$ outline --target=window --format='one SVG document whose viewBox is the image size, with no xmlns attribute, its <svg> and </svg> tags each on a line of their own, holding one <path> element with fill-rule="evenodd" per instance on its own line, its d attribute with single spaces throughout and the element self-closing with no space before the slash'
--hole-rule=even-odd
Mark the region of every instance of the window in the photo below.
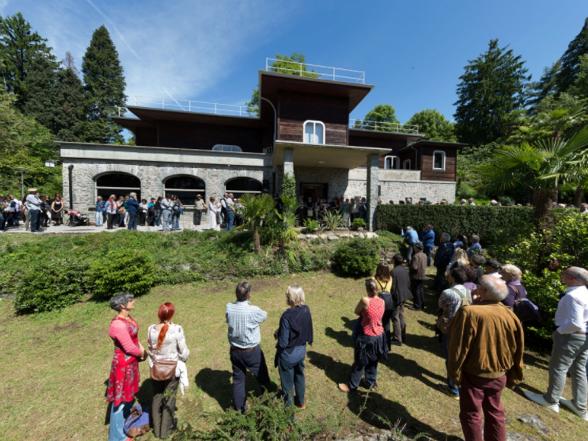
<svg viewBox="0 0 588 441">
<path fill-rule="evenodd" d="M 219 144 L 215 144 L 212 149 L 213 151 L 232 152 L 242 152 L 242 148 L 237 145 Z"/>
<path fill-rule="evenodd" d="M 384 169 L 399 169 L 400 167 L 400 161 L 398 157 L 396 156 L 390 155 L 385 157 L 384 165 Z"/>
<path fill-rule="evenodd" d="M 325 144 L 325 125 L 320 121 L 313 121 L 309 120 L 304 123 L 304 127 L 303 142 L 311 144 Z"/>
<path fill-rule="evenodd" d="M 113 193 L 116 197 L 125 196 L 133 192 L 137 193 L 137 196 L 140 200 L 141 184 L 140 179 L 133 175 L 125 173 L 106 173 L 96 178 L 96 196 L 100 196 L 105 200 L 109 198 Z"/>
<path fill-rule="evenodd" d="M 446 167 L 446 153 L 443 151 L 434 151 L 433 156 L 433 170 L 439 170 L 444 171 Z"/>
<path fill-rule="evenodd" d="M 403 169 L 410 170 L 411 168 L 411 160 L 409 159 L 405 159 L 403 162 Z"/>
<path fill-rule="evenodd" d="M 167 178 L 165 181 L 165 194 L 167 198 L 174 195 L 179 198 L 183 205 L 188 206 L 193 206 L 195 203 L 196 197 L 199 193 L 205 200 L 205 182 L 200 178 L 193 176 L 183 175 Z"/>
<path fill-rule="evenodd" d="M 246 177 L 236 177 L 228 180 L 225 184 L 225 192 L 233 193 L 234 197 L 239 198 L 246 194 L 261 194 L 263 186 L 262 183 L 255 179 Z"/>
</svg>

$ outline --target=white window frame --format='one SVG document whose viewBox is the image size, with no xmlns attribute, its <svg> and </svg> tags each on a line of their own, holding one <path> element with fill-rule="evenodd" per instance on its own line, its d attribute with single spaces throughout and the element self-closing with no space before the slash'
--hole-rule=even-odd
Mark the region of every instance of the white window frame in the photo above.
<svg viewBox="0 0 588 441">
<path fill-rule="evenodd" d="M 402 169 L 409 170 L 411 170 L 411 159 L 405 159 L 402 163 Z M 408 167 L 407 165 L 408 163 Z"/>
<path fill-rule="evenodd" d="M 433 152 L 432 165 L 432 169 L 434 170 L 441 171 L 445 171 L 446 169 L 446 152 L 441 150 L 436 150 Z M 435 155 L 439 153 L 439 154 L 442 154 L 443 161 L 442 159 L 442 167 L 440 168 L 435 167 Z"/>
<path fill-rule="evenodd" d="M 304 143 L 313 144 L 320 144 L 324 145 L 325 143 L 326 129 L 325 125 L 322 121 L 314 120 L 306 120 L 303 125 L 303 141 Z M 307 124 L 313 124 L 314 126 L 313 135 L 319 140 L 315 143 L 309 142 L 306 141 L 306 128 Z M 318 139 L 318 137 L 316 134 L 316 125 L 321 125 L 322 127 L 322 139 Z"/>
<path fill-rule="evenodd" d="M 394 155 L 386 155 L 384 159 L 384 169 L 389 170 L 396 169 L 400 169 L 400 159 L 398 156 Z M 387 167 L 387 160 L 391 158 L 391 167 Z"/>
</svg>

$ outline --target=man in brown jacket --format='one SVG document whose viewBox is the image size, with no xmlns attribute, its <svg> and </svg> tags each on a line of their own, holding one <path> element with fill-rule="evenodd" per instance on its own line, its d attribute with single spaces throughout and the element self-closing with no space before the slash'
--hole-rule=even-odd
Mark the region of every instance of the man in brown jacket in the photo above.
<svg viewBox="0 0 588 441">
<path fill-rule="evenodd" d="M 462 307 L 451 322 L 450 327 L 448 366 L 448 376 L 461 385 L 460 398 L 460 420 L 466 441 L 506 441 L 505 413 L 501 400 L 501 393 L 505 386 L 511 387 L 523 380 L 524 333 L 520 321 L 510 309 L 500 303 L 509 293 L 504 280 L 484 275 L 476 292 L 480 297 L 481 303 Z M 482 413 L 484 418 L 484 428 L 482 436 Z"/>
<path fill-rule="evenodd" d="M 424 289 L 426 277 L 427 261 L 427 257 L 423 250 L 423 245 L 420 241 L 413 246 L 414 250 L 410 264 L 411 281 L 412 283 L 413 303 L 414 309 L 420 310 L 424 310 Z"/>
</svg>

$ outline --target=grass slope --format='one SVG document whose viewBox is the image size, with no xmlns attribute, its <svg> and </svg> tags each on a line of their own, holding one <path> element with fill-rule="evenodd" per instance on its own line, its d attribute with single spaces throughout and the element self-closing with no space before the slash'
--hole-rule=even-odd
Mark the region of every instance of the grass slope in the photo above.
<svg viewBox="0 0 588 441">
<path fill-rule="evenodd" d="M 368 395 L 363 392 L 350 397 L 337 391 L 336 382 L 347 380 L 353 355 L 349 321 L 353 318 L 352 311 L 363 289 L 362 281 L 338 278 L 326 272 L 253 279 L 253 302 L 269 312 L 269 318 L 262 328 L 262 344 L 273 381 L 279 383 L 277 370 L 273 368 L 274 341 L 272 336 L 285 305 L 284 293 L 287 284 L 298 283 L 303 286 L 313 315 L 315 330 L 315 345 L 309 349 L 306 365 L 308 409 L 300 415 L 304 418 L 317 418 L 326 429 L 339 434 L 369 426 L 383 427 L 400 420 L 411 434 L 428 433 L 434 440 L 461 439 L 457 401 L 441 393 L 440 386 L 444 381 L 444 363 L 439 355 L 438 344 L 433 335 L 434 315 L 408 310 L 408 344 L 394 349 L 388 361 L 379 367 L 379 390 Z M 0 334 L 3 340 L 0 354 L 0 416 L 0 438 L 7 441 L 28 439 L 93 441 L 106 439 L 104 390 L 112 355 L 112 345 L 107 335 L 108 324 L 113 315 L 106 304 L 89 302 L 72 306 L 62 311 L 23 317 L 15 317 L 10 300 L 0 300 Z M 203 428 L 213 423 L 212 414 L 230 405 L 231 395 L 230 377 L 231 373 L 224 317 L 225 304 L 233 300 L 234 282 L 210 282 L 189 285 L 161 286 L 137 301 L 135 316 L 141 327 L 140 335 L 143 342 L 148 325 L 155 322 L 157 306 L 164 301 L 173 301 L 177 307 L 176 322 L 184 326 L 191 352 L 188 365 L 192 384 L 186 395 L 178 399 L 180 422 Z M 585 441 L 588 437 L 588 426 L 565 410 L 559 417 L 533 404 L 510 390 L 503 394 L 509 429 L 530 435 L 537 440 Z M 545 391 L 547 379 L 546 359 L 536 354 L 527 354 L 526 382 L 533 388 Z M 539 415 L 550 430 L 543 435 L 517 421 L 519 415 Z M 147 364 L 141 364 L 142 380 L 148 379 Z M 154 439 L 149 435 L 142 439 Z"/>
</svg>

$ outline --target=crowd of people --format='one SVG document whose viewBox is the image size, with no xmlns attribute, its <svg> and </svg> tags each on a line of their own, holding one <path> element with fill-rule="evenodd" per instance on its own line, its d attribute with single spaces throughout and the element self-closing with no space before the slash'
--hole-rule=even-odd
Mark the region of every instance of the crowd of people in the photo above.
<svg viewBox="0 0 588 441">
<path fill-rule="evenodd" d="M 7 231 L 8 229 L 17 228 L 22 224 L 26 230 L 36 233 L 41 232 L 45 229 L 53 225 L 62 225 L 66 209 L 60 194 L 57 194 L 52 198 L 47 195 L 41 195 L 36 188 L 29 188 L 27 196 L 21 199 L 9 194 L 4 196 L 0 195 L 0 232 Z"/>
<path fill-rule="evenodd" d="M 505 387 L 515 387 L 523 381 L 523 358 L 526 327 L 538 319 L 536 306 L 528 299 L 519 267 L 484 258 L 478 236 L 457 236 L 453 241 L 448 233 L 441 233 L 438 247 L 430 246 L 435 243 L 433 226 L 428 226 L 419 234 L 408 226 L 404 234 L 407 246 L 404 254 L 394 254 L 391 265 L 383 261 L 374 270 L 374 276 L 365 281 L 365 291 L 352 312 L 358 317 L 353 326 L 354 355 L 347 382 L 336 385 L 341 392 L 352 393 L 360 387 L 377 388 L 378 364 L 385 360 L 394 346 L 401 346 L 410 338 L 405 319 L 405 309 L 422 310 L 426 307 L 437 316 L 436 331 L 446 363 L 446 394 L 459 400 L 461 425 L 466 441 L 506 441 L 506 420 L 501 395 Z M 110 305 L 119 313 L 111 323 L 110 333 L 115 349 L 107 397 L 112 404 L 110 440 L 124 440 L 122 425 L 131 408 L 139 383 L 137 363 L 148 358 L 155 385 L 152 422 L 156 436 L 163 438 L 174 429 L 176 388 L 186 387 L 185 364 L 189 353 L 182 328 L 172 323 L 173 305 L 166 303 L 159 308 L 159 323 L 149 327 L 147 350 L 139 342 L 137 324 L 128 313 L 135 307 L 132 295 L 115 295 Z M 571 267 L 562 271 L 561 282 L 567 287 L 560 299 L 555 316 L 556 330 L 553 335 L 553 349 L 549 370 L 549 386 L 545 395 L 522 389 L 523 396 L 557 413 L 561 404 L 587 422 L 588 306 L 588 269 Z M 260 328 L 269 314 L 251 303 L 251 284 L 242 281 L 236 288 L 236 300 L 225 307 L 232 372 L 233 407 L 239 411 L 246 412 L 246 373 L 251 372 L 264 390 L 273 390 L 261 341 Z M 294 285 L 286 289 L 286 309 L 275 332 L 276 352 L 274 363 L 280 378 L 280 392 L 286 404 L 304 409 L 306 405 L 304 366 L 307 344 L 313 344 L 312 318 L 302 287 Z M 437 267 L 431 295 L 436 295 L 435 306 L 425 305 L 424 287 L 430 263 Z M 572 380 L 572 400 L 563 399 L 562 394 L 568 370 Z M 169 373 L 168 377 L 156 376 L 164 371 Z"/>
</svg>

